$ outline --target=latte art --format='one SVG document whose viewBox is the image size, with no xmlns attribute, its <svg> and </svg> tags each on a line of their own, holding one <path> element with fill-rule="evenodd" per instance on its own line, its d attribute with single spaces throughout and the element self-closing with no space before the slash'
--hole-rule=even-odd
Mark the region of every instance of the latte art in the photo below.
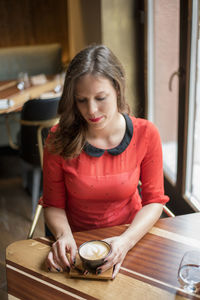
<svg viewBox="0 0 200 300">
<path fill-rule="evenodd" d="M 91 241 L 93 242 L 89 242 L 82 246 L 80 250 L 80 255 L 86 259 L 91 260 L 96 260 L 101 259 L 107 256 L 110 250 L 109 246 L 105 243 L 100 241 Z"/>
</svg>

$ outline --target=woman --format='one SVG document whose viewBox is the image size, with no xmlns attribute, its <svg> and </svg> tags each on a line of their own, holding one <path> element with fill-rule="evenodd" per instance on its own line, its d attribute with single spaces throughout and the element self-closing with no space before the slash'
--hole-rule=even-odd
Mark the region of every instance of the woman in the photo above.
<svg viewBox="0 0 200 300">
<path fill-rule="evenodd" d="M 150 229 L 159 218 L 162 212 L 163 205 L 168 201 L 168 197 L 164 195 L 163 186 L 162 152 L 160 138 L 157 130 L 153 124 L 146 120 L 131 117 L 125 99 L 125 76 L 121 64 L 111 51 L 106 46 L 100 45 L 98 46 L 90 46 L 78 53 L 69 65 L 66 75 L 63 94 L 59 104 L 58 112 L 60 116 L 60 121 L 57 127 L 53 128 L 47 141 L 44 153 L 44 187 L 42 205 L 43 203 L 45 220 L 56 240 L 47 258 L 47 265 L 50 270 L 65 270 L 74 265 L 77 248 L 72 232 L 129 223 L 130 225 L 122 235 L 112 237 L 106 240 L 112 245 L 112 253 L 104 264 L 97 269 L 97 275 L 114 265 L 113 279 L 116 275 L 127 253 Z M 141 180 L 141 197 L 138 191 L 138 184 Z M 70 252 L 70 261 L 66 256 L 66 252 Z"/>
</svg>

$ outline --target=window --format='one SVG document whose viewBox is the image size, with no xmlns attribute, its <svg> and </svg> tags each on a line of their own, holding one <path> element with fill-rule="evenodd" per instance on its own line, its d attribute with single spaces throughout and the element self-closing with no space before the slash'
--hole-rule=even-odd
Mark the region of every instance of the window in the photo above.
<svg viewBox="0 0 200 300">
<path fill-rule="evenodd" d="M 199 33 L 200 16 L 198 6 L 198 1 L 193 1 L 192 10 L 192 29 L 191 44 L 190 67 L 189 96 L 188 123 L 187 151 L 186 178 L 186 185 L 185 189 L 186 197 L 191 204 L 194 208 L 196 210 L 200 211 L 200 186 L 199 182 L 200 166 L 200 31 Z"/>
<path fill-rule="evenodd" d="M 176 214 L 191 213 L 189 212 L 200 211 L 200 186 L 199 182 L 200 166 L 200 34 L 198 29 L 200 22 L 198 0 L 190 0 L 186 1 L 174 0 L 154 0 L 156 1 L 146 0 L 146 8 L 146 46 L 147 90 L 146 88 L 147 102 L 146 117 L 150 120 L 158 127 L 161 137 L 163 149 L 163 160 L 165 179 L 165 190 L 171 199 L 169 206 Z"/>
<path fill-rule="evenodd" d="M 179 67 L 179 0 L 168 1 L 162 0 L 157 1 L 150 1 L 149 9 L 148 27 L 151 31 L 148 46 L 150 50 L 148 53 L 149 70 L 151 70 L 151 74 L 149 76 L 150 81 L 148 86 L 149 88 L 148 94 L 152 97 L 148 97 L 149 101 L 148 119 L 150 119 L 158 128 L 160 133 L 163 146 L 163 156 L 164 170 L 172 182 L 175 183 L 177 174 L 177 144 L 178 122 L 178 77 L 175 76 Z"/>
</svg>

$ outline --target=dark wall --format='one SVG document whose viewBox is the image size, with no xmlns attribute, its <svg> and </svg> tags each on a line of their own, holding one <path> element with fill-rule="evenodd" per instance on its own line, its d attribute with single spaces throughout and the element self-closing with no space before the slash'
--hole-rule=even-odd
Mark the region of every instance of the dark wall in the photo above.
<svg viewBox="0 0 200 300">
<path fill-rule="evenodd" d="M 62 44 L 63 52 L 63 59 L 64 61 L 68 59 L 68 31 L 67 8 L 67 0 L 0 0 L 0 47 L 5 47 L 25 45 L 30 45 L 45 44 L 57 42 Z"/>
</svg>

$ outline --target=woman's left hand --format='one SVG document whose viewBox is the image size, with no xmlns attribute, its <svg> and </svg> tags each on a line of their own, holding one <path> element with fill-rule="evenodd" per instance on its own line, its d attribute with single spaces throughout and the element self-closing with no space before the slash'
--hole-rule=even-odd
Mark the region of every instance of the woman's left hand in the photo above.
<svg viewBox="0 0 200 300">
<path fill-rule="evenodd" d="M 126 242 L 123 237 L 119 236 L 114 237 L 108 238 L 103 241 L 105 241 L 111 245 L 112 252 L 111 253 L 106 259 L 105 263 L 101 266 L 97 268 L 97 272 L 95 273 L 99 274 L 114 266 L 114 268 L 112 278 L 114 279 L 117 274 L 119 271 L 125 257 L 127 253 L 130 249 L 130 247 L 129 243 Z"/>
</svg>

